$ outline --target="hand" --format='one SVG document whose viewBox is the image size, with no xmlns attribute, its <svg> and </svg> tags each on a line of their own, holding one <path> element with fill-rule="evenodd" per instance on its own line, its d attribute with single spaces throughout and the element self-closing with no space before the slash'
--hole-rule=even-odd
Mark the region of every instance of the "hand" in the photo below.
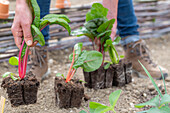
<svg viewBox="0 0 170 113">
<path fill-rule="evenodd" d="M 28 0 L 16 0 L 16 7 L 14 20 L 11 30 L 13 34 L 15 42 L 17 47 L 20 48 L 21 46 L 23 36 L 24 38 L 24 39 L 27 45 L 30 46 L 34 45 L 33 42 L 33 40 L 31 32 L 32 15 L 31 11 L 26 1 Z"/>
<path fill-rule="evenodd" d="M 117 16 L 118 4 L 118 0 L 103 0 L 103 6 L 109 9 L 108 16 L 107 17 L 109 20 L 115 18 L 115 22 L 112 29 L 112 32 L 111 37 L 113 41 L 116 35 L 117 23 Z"/>
</svg>

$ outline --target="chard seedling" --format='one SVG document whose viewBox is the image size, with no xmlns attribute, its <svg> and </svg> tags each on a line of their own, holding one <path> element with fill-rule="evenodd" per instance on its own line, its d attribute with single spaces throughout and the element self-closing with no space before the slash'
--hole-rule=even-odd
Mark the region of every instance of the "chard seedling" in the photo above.
<svg viewBox="0 0 170 113">
<path fill-rule="evenodd" d="M 155 88 L 158 93 L 158 95 L 153 98 L 149 101 L 148 102 L 135 105 L 136 108 L 142 108 L 148 105 L 153 107 L 148 110 L 140 112 L 138 113 L 170 113 L 169 102 L 170 104 L 170 95 L 167 94 L 167 91 L 164 78 L 163 74 L 161 69 L 160 69 L 162 76 L 164 84 L 165 94 L 163 95 L 156 84 L 154 80 L 150 74 L 141 62 L 139 60 L 139 62 L 145 71 L 148 76 L 151 80 L 153 85 L 154 85 Z"/>
<path fill-rule="evenodd" d="M 7 72 L 3 74 L 2 77 L 5 78 L 9 76 L 15 81 L 15 80 L 19 80 L 19 76 L 14 73 L 10 72 Z M 17 66 L 18 64 L 18 57 L 11 57 L 9 60 L 9 64 L 14 65 L 12 66 Z"/>
<path fill-rule="evenodd" d="M 114 110 L 114 108 L 119 98 L 122 91 L 123 90 L 118 90 L 114 92 L 109 95 L 109 98 L 110 106 L 108 106 L 95 102 L 90 102 L 89 105 L 90 109 L 89 112 L 92 113 L 105 113 L 109 111 L 113 111 L 115 113 L 117 112 Z M 78 113 L 87 113 L 87 112 L 83 110 Z"/>
<path fill-rule="evenodd" d="M 33 38 L 33 42 L 38 41 L 41 46 L 44 46 L 45 44 L 45 42 L 43 34 L 41 33 L 41 29 L 42 30 L 47 26 L 53 24 L 57 24 L 63 26 L 69 33 L 70 35 L 71 30 L 69 24 L 68 26 L 68 22 L 70 22 L 69 18 L 67 16 L 63 15 L 49 14 L 45 16 L 41 19 L 40 18 L 40 9 L 38 5 L 36 0 L 32 0 L 28 1 L 28 4 L 31 10 L 32 8 L 33 12 L 33 16 L 34 18 L 31 26 L 31 30 Z M 26 45 L 25 41 L 23 40 L 22 44 L 20 49 L 19 56 L 18 70 L 20 79 L 23 79 L 25 77 L 27 64 L 28 55 L 30 47 Z"/>
<path fill-rule="evenodd" d="M 95 50 L 95 43 L 93 43 L 97 40 L 101 43 L 97 44 L 98 48 L 98 51 L 102 53 L 103 55 L 103 63 L 101 64 L 105 64 L 104 63 L 105 52 L 109 51 L 109 55 L 111 60 L 105 68 L 107 68 L 111 65 L 109 64 L 118 64 L 119 62 L 119 57 L 117 52 L 114 46 L 114 45 L 118 44 L 121 38 L 119 37 L 118 37 L 113 41 L 112 41 L 110 36 L 112 31 L 113 25 L 115 21 L 115 19 L 107 20 L 108 9 L 103 7 L 102 4 L 98 3 L 94 3 L 92 6 L 91 10 L 86 14 L 86 22 L 83 27 L 82 27 L 79 29 L 72 32 L 72 35 L 81 36 L 86 36 L 91 40 L 93 45 L 93 49 Z"/>
<path fill-rule="evenodd" d="M 66 78 L 66 82 L 69 82 L 73 76 L 76 72 L 76 70 L 80 67 L 84 69 L 84 71 L 89 72 L 97 70 L 101 65 L 103 60 L 103 57 L 101 53 L 96 51 L 90 51 L 82 50 L 83 44 L 84 43 L 77 43 L 74 47 L 73 52 L 74 53 L 70 54 L 69 59 L 71 62 L 71 64 Z M 62 75 L 64 77 L 62 74 L 56 74 L 61 76 Z"/>
</svg>

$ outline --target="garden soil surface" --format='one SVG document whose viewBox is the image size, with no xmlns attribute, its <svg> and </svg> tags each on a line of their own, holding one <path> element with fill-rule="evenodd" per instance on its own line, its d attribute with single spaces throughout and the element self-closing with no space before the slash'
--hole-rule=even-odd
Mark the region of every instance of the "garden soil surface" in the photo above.
<svg viewBox="0 0 170 113">
<path fill-rule="evenodd" d="M 142 102 L 146 102 L 157 94 L 154 88 L 149 79 L 138 78 L 134 74 L 133 77 L 132 83 L 126 85 L 122 87 L 116 87 L 105 89 L 98 90 L 96 91 L 92 89 L 85 88 L 85 94 L 92 98 L 88 101 L 83 101 L 81 107 L 77 109 L 78 108 L 63 109 L 59 109 L 59 107 L 56 107 L 54 89 L 54 82 L 56 73 L 62 73 L 66 76 L 67 73 L 69 68 L 70 64 L 68 56 L 71 52 L 73 48 L 69 48 L 64 50 L 53 51 L 49 53 L 49 66 L 51 70 L 51 74 L 40 84 L 40 87 L 38 91 L 38 99 L 36 104 L 34 104 L 26 106 L 25 105 L 17 107 L 11 107 L 11 105 L 6 93 L 5 94 L 5 90 L 0 87 L 0 96 L 4 96 L 7 100 L 6 99 L 5 109 L 5 113 L 78 113 L 82 110 L 89 107 L 88 106 L 89 101 L 93 101 L 102 103 L 103 104 L 109 105 L 109 101 L 108 100 L 109 94 L 118 89 L 122 89 L 123 90 L 117 104 L 116 105 L 115 110 L 119 113 L 136 113 L 136 112 L 141 110 L 134 107 L 134 105 Z M 151 53 L 154 59 L 158 61 L 158 63 L 166 68 L 170 71 L 170 62 L 169 64 L 170 58 L 170 35 L 165 35 L 160 38 L 156 39 L 147 39 L 147 43 L 151 51 Z M 0 64 L 0 75 L 8 71 L 11 71 L 17 73 L 17 69 L 16 68 L 9 65 L 9 64 L 5 62 Z M 74 77 L 79 79 L 84 80 L 83 73 L 81 69 L 79 69 L 75 75 Z M 170 95 L 170 81 L 169 77 L 166 81 L 167 88 Z M 117 46 L 117 50 L 119 51 L 119 54 L 123 54 L 123 50 L 121 46 Z M 163 90 L 163 85 L 162 81 L 156 81 L 161 90 L 162 88 Z M 2 77 L 0 77 L 0 85 L 2 82 Z M 92 47 L 87 47 L 85 48 L 89 49 Z"/>
</svg>

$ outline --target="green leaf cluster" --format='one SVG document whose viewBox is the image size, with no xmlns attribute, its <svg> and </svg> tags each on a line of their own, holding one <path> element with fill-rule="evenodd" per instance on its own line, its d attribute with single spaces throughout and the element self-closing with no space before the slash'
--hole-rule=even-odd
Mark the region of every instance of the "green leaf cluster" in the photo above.
<svg viewBox="0 0 170 113">
<path fill-rule="evenodd" d="M 110 56 L 111 62 L 104 68 L 108 68 L 110 65 L 111 64 L 115 64 L 119 63 L 119 57 L 117 52 L 114 46 L 114 45 L 118 44 L 121 38 L 119 37 L 118 37 L 113 41 L 112 41 L 110 36 L 112 31 L 113 25 L 115 23 L 115 19 L 107 20 L 108 9 L 103 7 L 102 4 L 98 3 L 94 3 L 92 6 L 91 10 L 86 14 L 86 22 L 83 27 L 72 32 L 72 35 L 81 36 L 86 36 L 93 41 L 97 39 L 98 40 L 100 41 L 100 45 L 98 45 L 101 51 L 99 52 L 103 53 L 103 50 L 108 51 Z"/>
<path fill-rule="evenodd" d="M 83 43 L 78 43 L 74 46 L 75 54 L 75 59 L 73 67 L 74 69 L 78 69 L 80 67 L 84 69 L 84 71 L 89 72 L 97 70 L 101 65 L 103 60 L 103 56 L 100 52 L 94 51 L 89 51 L 83 50 L 82 52 Z M 70 61 L 72 61 L 73 56 L 73 52 L 69 57 Z"/>
<path fill-rule="evenodd" d="M 15 81 L 16 80 L 18 80 L 18 76 L 11 72 L 7 72 L 3 74 L 2 77 L 5 78 L 9 76 Z M 9 60 L 9 64 L 13 65 L 14 66 L 18 66 L 18 57 L 11 57 Z"/>
<path fill-rule="evenodd" d="M 11 72 L 7 72 L 3 74 L 2 77 L 5 78 L 9 76 L 15 81 L 19 79 L 17 78 L 18 76 Z"/>
<path fill-rule="evenodd" d="M 159 94 L 150 100 L 150 101 L 143 103 L 135 105 L 136 108 L 142 108 L 148 105 L 151 106 L 152 106 L 152 108 L 148 110 L 140 112 L 138 113 L 170 113 L 170 109 L 168 103 L 170 103 L 170 95 L 167 94 L 167 92 L 164 78 L 163 74 L 161 69 L 160 69 L 162 76 L 164 84 L 165 94 L 163 95 L 159 89 L 155 82 L 150 74 L 141 62 L 139 60 L 139 62 L 143 68 L 150 79 L 151 79 L 152 83 L 157 91 L 158 93 Z"/>
<path fill-rule="evenodd" d="M 123 90 L 118 90 L 114 92 L 109 95 L 109 98 L 110 106 L 108 106 L 95 102 L 90 102 L 89 106 L 90 108 L 89 112 L 92 113 L 104 113 L 109 111 L 113 111 L 115 113 L 117 112 L 114 110 L 114 108 L 119 98 L 122 91 Z M 83 110 L 78 113 L 87 113 Z"/>
<path fill-rule="evenodd" d="M 40 18 L 40 10 L 39 6 L 37 2 L 37 0 L 29 0 L 28 2 L 29 8 L 33 10 L 32 17 L 34 17 L 34 19 L 31 26 L 31 30 L 33 38 L 34 38 L 33 41 L 38 41 L 41 46 L 44 46 L 45 44 L 45 42 L 43 34 L 42 35 L 41 30 L 47 26 L 48 25 L 57 24 L 63 27 L 67 30 L 69 34 L 71 33 L 71 29 L 68 23 L 70 22 L 69 18 L 67 16 L 60 14 L 62 15 L 54 14 L 49 14 L 45 16 L 41 19 Z M 22 59 L 25 54 L 26 49 L 27 45 L 25 44 L 23 50 L 22 55 Z"/>
</svg>

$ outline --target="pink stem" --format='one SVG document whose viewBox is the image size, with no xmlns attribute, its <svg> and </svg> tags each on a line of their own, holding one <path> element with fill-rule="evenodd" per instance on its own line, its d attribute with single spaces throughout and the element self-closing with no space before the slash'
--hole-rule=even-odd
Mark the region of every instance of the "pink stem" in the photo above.
<svg viewBox="0 0 170 113">
<path fill-rule="evenodd" d="M 25 56 L 24 54 L 23 63 L 23 71 L 21 79 L 23 79 L 25 77 L 27 65 L 28 54 L 29 52 L 29 47 L 27 45 Z"/>
<path fill-rule="evenodd" d="M 22 73 L 23 64 L 22 61 L 21 56 L 24 45 L 25 41 L 23 40 L 20 50 L 19 55 L 19 65 L 18 66 L 19 76 L 21 79 Z"/>
</svg>

